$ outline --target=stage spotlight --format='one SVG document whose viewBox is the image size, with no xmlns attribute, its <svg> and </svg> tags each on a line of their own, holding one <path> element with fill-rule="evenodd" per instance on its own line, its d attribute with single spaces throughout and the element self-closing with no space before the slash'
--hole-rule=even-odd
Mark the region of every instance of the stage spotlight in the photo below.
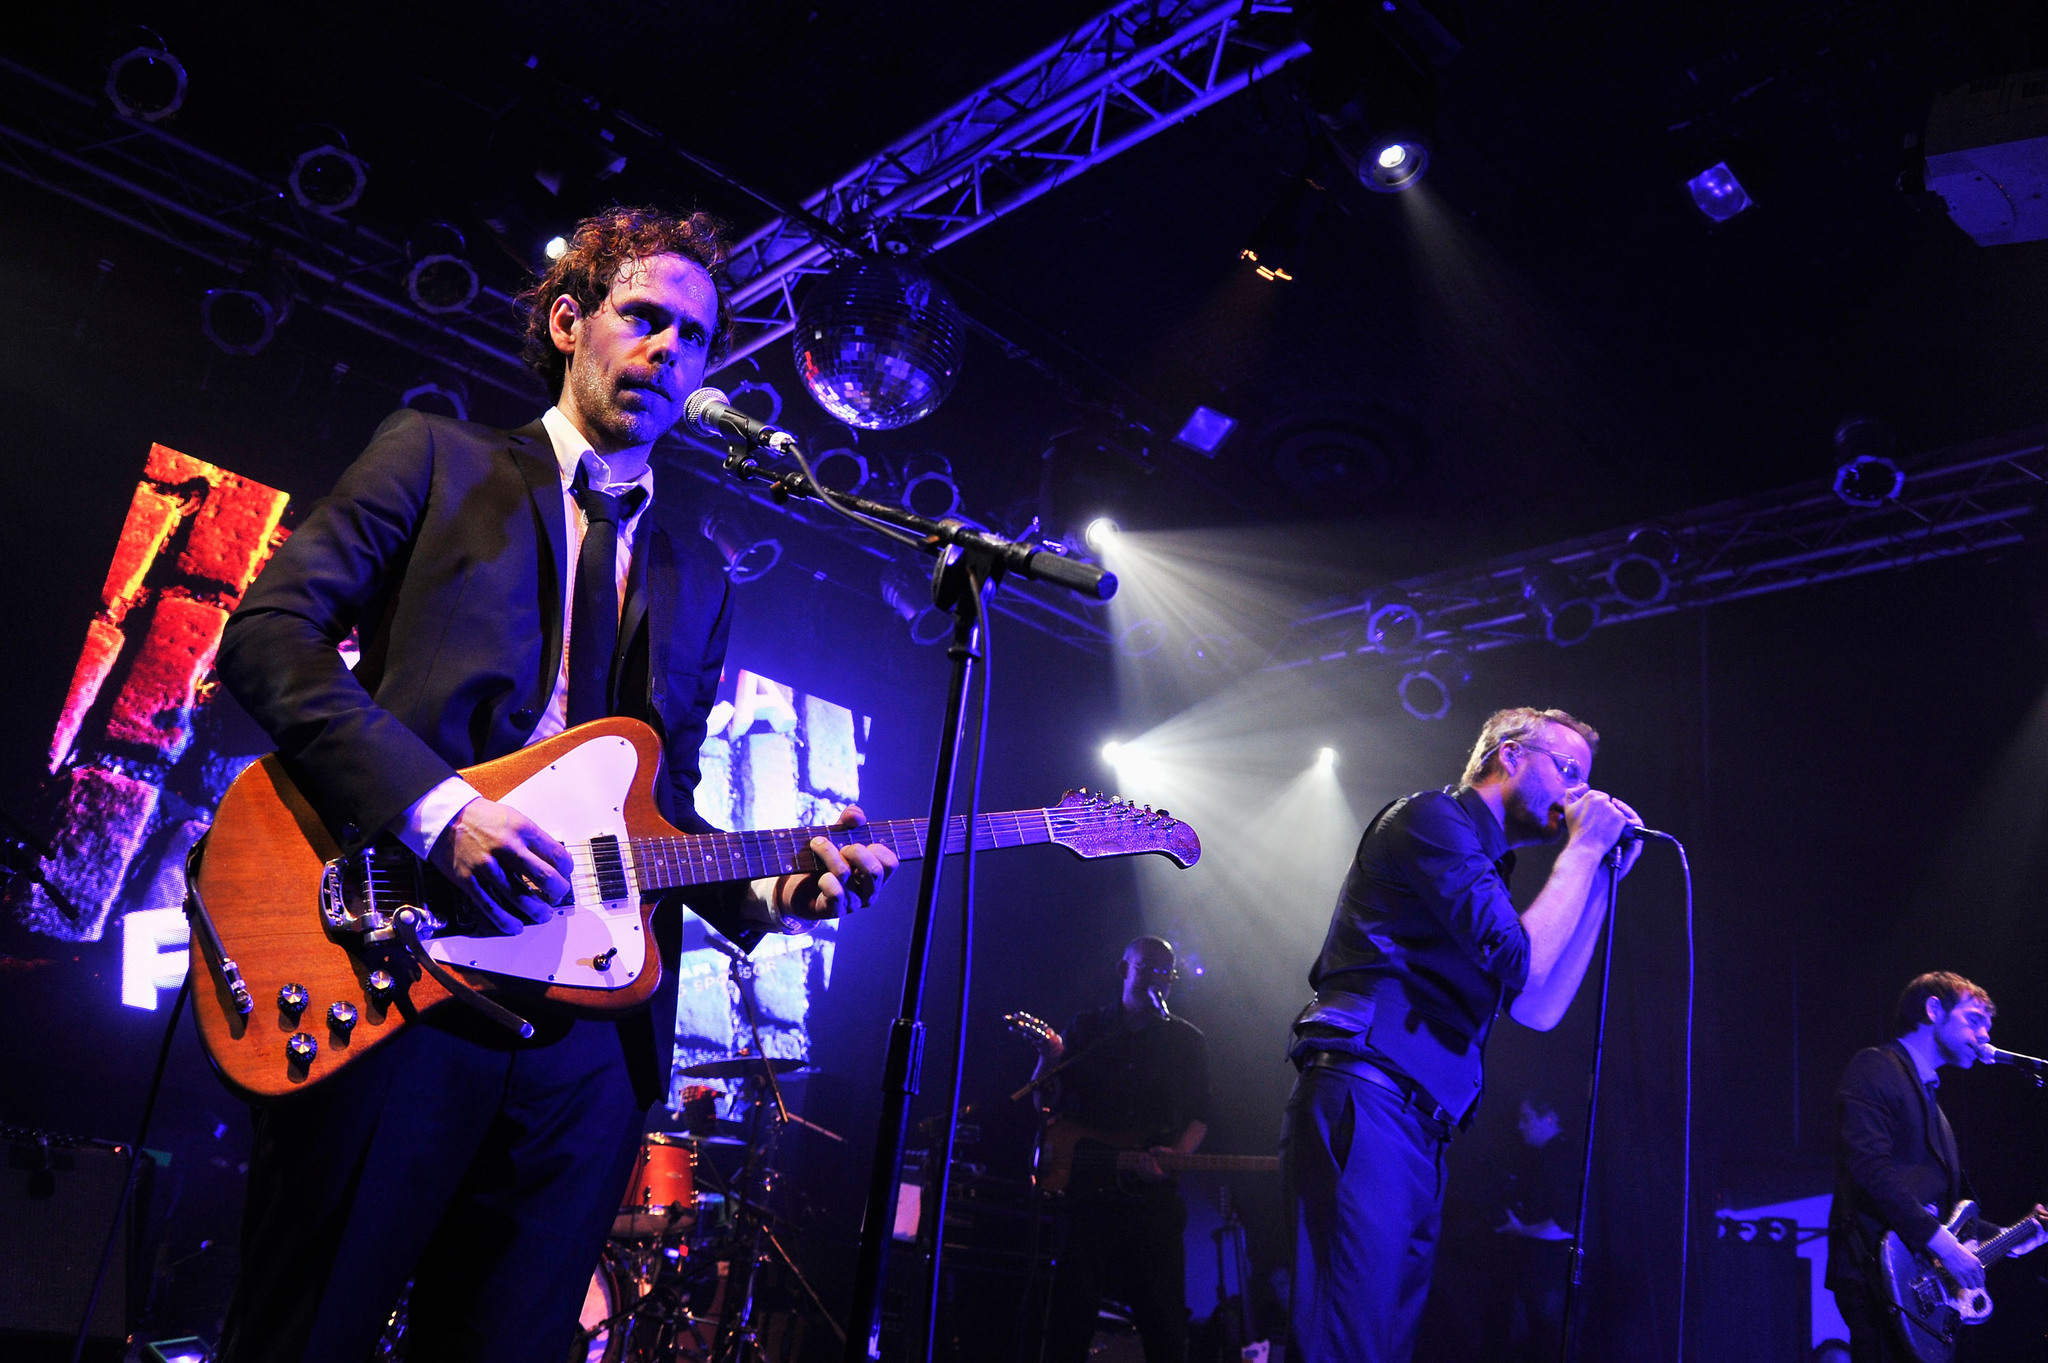
<svg viewBox="0 0 2048 1363">
<path fill-rule="evenodd" d="M 902 564 L 892 564 L 880 576 L 881 597 L 894 613 L 908 625 L 913 642 L 930 646 L 951 636 L 953 628 L 952 616 L 931 604 L 929 580 Z"/>
<path fill-rule="evenodd" d="M 1120 742 L 1112 740 L 1104 743 L 1100 751 L 1103 760 L 1113 766 L 1118 762 L 1123 746 Z"/>
<path fill-rule="evenodd" d="M 814 399 L 836 419 L 861 430 L 900 428 L 932 414 L 954 388 L 963 358 L 965 321 L 947 292 L 929 275 L 909 265 L 886 259 L 851 259 L 812 283 L 801 304 L 792 340 L 796 370 Z"/>
<path fill-rule="evenodd" d="M 834 447 L 814 456 L 811 461 L 814 478 L 819 485 L 831 491 L 851 495 L 858 494 L 872 476 L 869 464 L 863 455 L 849 447 Z"/>
<path fill-rule="evenodd" d="M 430 231 L 442 237 L 443 249 L 421 254 L 405 276 L 405 288 L 413 303 L 424 311 L 440 315 L 463 312 L 471 305 L 480 289 L 480 279 L 475 269 L 461 254 L 467 247 L 466 237 L 452 223 L 440 222 L 432 225 Z"/>
<path fill-rule="evenodd" d="M 1895 458 L 1896 437 L 1888 425 L 1868 417 L 1852 417 L 1840 422 L 1833 435 L 1836 469 L 1833 488 L 1840 501 L 1859 508 L 1878 507 L 1897 499 L 1904 489 L 1905 475 Z"/>
<path fill-rule="evenodd" d="M 286 181 L 295 201 L 302 208 L 329 214 L 341 212 L 357 204 L 367 184 L 367 166 L 347 148 L 345 138 L 338 130 L 328 129 L 332 137 L 323 139 L 300 153 L 292 164 Z"/>
<path fill-rule="evenodd" d="M 1315 766 L 1324 771 L 1333 770 L 1337 763 L 1338 755 L 1335 748 L 1328 746 L 1324 746 L 1318 749 Z"/>
<path fill-rule="evenodd" d="M 177 113 L 187 92 L 187 73 L 181 62 L 151 33 L 142 29 L 148 40 L 111 59 L 107 67 L 104 89 L 111 103 L 122 116 L 147 122 L 157 122 Z"/>
<path fill-rule="evenodd" d="M 273 339 L 277 329 L 290 315 L 293 299 L 289 288 L 275 275 L 261 271 L 249 274 L 242 286 L 207 290 L 201 301 L 201 330 L 218 349 L 229 355 L 252 356 L 263 350 Z"/>
<path fill-rule="evenodd" d="M 1380 606 L 1371 613 L 1366 624 L 1367 646 L 1383 653 L 1402 653 L 1414 648 L 1421 642 L 1425 627 L 1423 617 L 1415 608 L 1405 603 L 1397 602 Z"/>
<path fill-rule="evenodd" d="M 716 512 L 704 514 L 699 530 L 718 550 L 725 563 L 726 574 L 733 585 L 743 585 L 758 580 L 775 567 L 783 553 L 779 541 L 771 538 L 755 538 L 739 523 Z"/>
<path fill-rule="evenodd" d="M 1462 656 L 1449 650 L 1436 650 L 1424 658 L 1421 665 L 1404 673 L 1398 684 L 1397 693 L 1405 711 L 1418 720 L 1433 721 L 1443 719 L 1451 710 L 1453 693 L 1470 682 L 1470 666 Z"/>
<path fill-rule="evenodd" d="M 1083 542 L 1089 550 L 1099 555 L 1107 552 L 1110 546 L 1121 532 L 1118 522 L 1108 516 L 1098 516 L 1088 521 L 1083 534 Z"/>
<path fill-rule="evenodd" d="M 429 379 L 413 386 L 402 394 L 401 406 L 448 417 L 461 421 L 468 421 L 466 393 L 460 384 Z"/>
<path fill-rule="evenodd" d="M 565 237 L 558 235 L 547 239 L 542 248 L 542 252 L 549 261 L 560 260 L 567 252 L 569 243 Z"/>
<path fill-rule="evenodd" d="M 1427 144 L 1417 136 L 1410 135 L 1401 139 L 1387 142 L 1360 163 L 1359 178 L 1364 187 L 1377 192 L 1392 193 L 1404 191 L 1418 183 L 1428 168 L 1430 158 Z"/>
<path fill-rule="evenodd" d="M 1615 594 L 1631 607 L 1645 607 L 1662 602 L 1670 587 L 1669 570 L 1678 560 L 1677 546 L 1667 532 L 1654 528 L 1642 528 L 1631 533 L 1626 548 L 1610 562 L 1607 575 Z"/>
<path fill-rule="evenodd" d="M 1718 222 L 1725 222 L 1752 206 L 1753 200 L 1724 161 L 1703 171 L 1688 182 L 1688 188 L 1696 205 L 1703 214 Z"/>
<path fill-rule="evenodd" d="M 1136 658 L 1148 657 L 1158 652 L 1165 644 L 1169 636 L 1168 628 L 1158 619 L 1146 618 L 1135 622 L 1123 631 L 1118 641 L 1119 648 L 1128 656 Z"/>
<path fill-rule="evenodd" d="M 900 498 L 901 505 L 915 514 L 934 520 L 942 520 L 959 512 L 962 499 L 948 460 L 942 455 L 926 454 L 911 457 L 905 464 L 905 479 Z"/>
<path fill-rule="evenodd" d="M 1197 406 L 1174 438 L 1176 442 L 1212 457 L 1237 424 L 1234 418 L 1205 406 Z"/>
<path fill-rule="evenodd" d="M 1561 647 L 1574 645 L 1585 640 L 1599 623 L 1600 615 L 1597 603 L 1562 570 L 1553 565 L 1525 575 L 1522 596 L 1539 612 L 1544 622 L 1546 639 Z"/>
</svg>

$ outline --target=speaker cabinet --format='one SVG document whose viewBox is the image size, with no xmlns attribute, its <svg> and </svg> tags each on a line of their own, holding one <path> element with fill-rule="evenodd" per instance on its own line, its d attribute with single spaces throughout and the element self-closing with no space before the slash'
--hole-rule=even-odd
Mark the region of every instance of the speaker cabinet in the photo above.
<svg viewBox="0 0 2048 1363">
<path fill-rule="evenodd" d="M 0 1128 L 5 1157 L 0 1173 L 0 1339 L 32 1337 L 71 1339 L 79 1327 L 129 1170 L 128 1147 L 110 1142 L 78 1140 L 11 1128 Z M 118 1342 L 128 1335 L 136 1210 L 148 1206 L 148 1178 L 154 1163 L 144 1158 L 135 1196 L 122 1224 L 92 1318 L 89 1339 Z"/>
</svg>

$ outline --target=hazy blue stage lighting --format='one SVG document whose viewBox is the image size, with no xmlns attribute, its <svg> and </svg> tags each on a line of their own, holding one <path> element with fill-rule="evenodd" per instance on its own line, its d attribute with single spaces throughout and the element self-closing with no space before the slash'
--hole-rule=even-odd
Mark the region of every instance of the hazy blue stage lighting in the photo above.
<svg viewBox="0 0 2048 1363">
<path fill-rule="evenodd" d="M 1317 768 L 1327 771 L 1335 768 L 1339 756 L 1335 748 L 1328 746 L 1322 746 L 1317 753 Z"/>
<path fill-rule="evenodd" d="M 1718 222 L 1727 221 L 1752 206 L 1752 199 L 1727 164 L 1722 162 L 1702 172 L 1687 183 L 1694 201 L 1702 213 Z"/>
<path fill-rule="evenodd" d="M 1120 532 L 1120 527 L 1114 519 L 1106 516 L 1101 516 L 1090 520 L 1084 529 L 1083 538 L 1086 547 L 1098 554 L 1104 553 Z"/>
<path fill-rule="evenodd" d="M 1103 744 L 1100 751 L 1103 760 L 1113 766 L 1117 763 L 1123 746 L 1119 741 L 1111 740 Z"/>
<path fill-rule="evenodd" d="M 551 238 L 544 244 L 543 251 L 549 260 L 559 260 L 565 255 L 568 249 L 567 239 L 559 235 Z"/>
<path fill-rule="evenodd" d="M 1197 406 L 1174 438 L 1177 442 L 1208 455 L 1213 455 L 1237 424 L 1234 418 L 1204 406 Z"/>
</svg>

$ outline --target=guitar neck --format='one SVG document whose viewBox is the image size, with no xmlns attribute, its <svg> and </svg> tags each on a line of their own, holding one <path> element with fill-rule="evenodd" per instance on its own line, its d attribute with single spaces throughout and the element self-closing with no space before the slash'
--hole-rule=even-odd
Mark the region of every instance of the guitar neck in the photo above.
<svg viewBox="0 0 2048 1363">
<path fill-rule="evenodd" d="M 900 819 L 874 822 L 850 828 L 817 827 L 729 832 L 632 839 L 630 844 L 642 891 L 649 893 L 726 881 L 754 879 L 809 869 L 809 841 L 822 835 L 838 847 L 857 842 L 885 845 L 903 862 L 927 856 L 925 820 Z M 1036 809 L 984 814 L 976 817 L 974 845 L 978 851 L 1052 842 L 1051 810 Z M 965 816 L 950 819 L 943 853 L 959 853 L 967 848 Z"/>
<path fill-rule="evenodd" d="M 1976 1253 L 1979 1260 L 1987 1264 L 2003 1256 L 2031 1235 L 2035 1222 L 2034 1218 L 2028 1217 L 2003 1230 L 1978 1246 Z"/>
</svg>

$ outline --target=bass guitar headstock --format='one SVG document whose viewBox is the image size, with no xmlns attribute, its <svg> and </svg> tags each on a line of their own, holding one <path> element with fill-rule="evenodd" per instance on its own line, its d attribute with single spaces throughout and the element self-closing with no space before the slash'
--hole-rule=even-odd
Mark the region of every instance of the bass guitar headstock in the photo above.
<svg viewBox="0 0 2048 1363">
<path fill-rule="evenodd" d="M 1147 853 L 1161 853 L 1186 870 L 1200 859 L 1201 847 L 1197 833 L 1185 822 L 1172 818 L 1166 809 L 1157 810 L 1117 797 L 1081 789 L 1067 792 L 1058 805 L 1048 811 L 1053 842 L 1086 859 Z"/>
<path fill-rule="evenodd" d="M 1043 1053 L 1064 1045 L 1062 1039 L 1050 1024 L 1030 1013 L 1013 1012 L 1004 1014 L 1002 1020 L 1012 1033 L 1030 1042 Z"/>
</svg>

